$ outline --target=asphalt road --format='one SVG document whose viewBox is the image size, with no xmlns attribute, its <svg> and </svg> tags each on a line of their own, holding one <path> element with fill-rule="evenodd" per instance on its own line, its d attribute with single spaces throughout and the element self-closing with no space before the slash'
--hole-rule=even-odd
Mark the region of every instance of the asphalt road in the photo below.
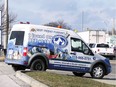
<svg viewBox="0 0 116 87">
<path fill-rule="evenodd" d="M 8 65 L 3 62 L 0 62 L 0 87 L 30 87 L 30 86 L 19 79 L 15 77 L 15 73 L 11 66 Z"/>
<path fill-rule="evenodd" d="M 116 74 L 116 64 L 112 64 L 112 74 Z"/>
</svg>

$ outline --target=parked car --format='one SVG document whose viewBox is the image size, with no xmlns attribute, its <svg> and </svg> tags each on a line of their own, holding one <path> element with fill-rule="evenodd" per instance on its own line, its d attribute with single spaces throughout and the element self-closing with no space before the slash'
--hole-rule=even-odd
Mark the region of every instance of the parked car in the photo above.
<svg viewBox="0 0 116 87">
<path fill-rule="evenodd" d="M 91 49 L 96 53 L 97 53 L 103 56 L 107 57 L 111 59 L 115 56 L 114 53 L 114 49 L 109 46 L 108 44 L 100 43 L 97 43 L 93 44 Z"/>
<path fill-rule="evenodd" d="M 91 49 L 95 43 L 89 43 L 88 45 Z"/>
<path fill-rule="evenodd" d="M 116 57 L 116 45 L 114 48 L 114 54 Z"/>
</svg>

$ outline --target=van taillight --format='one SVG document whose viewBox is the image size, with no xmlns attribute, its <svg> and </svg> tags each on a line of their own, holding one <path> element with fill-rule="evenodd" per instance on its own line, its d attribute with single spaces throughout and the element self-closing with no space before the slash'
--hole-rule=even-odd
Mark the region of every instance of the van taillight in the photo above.
<svg viewBox="0 0 116 87">
<path fill-rule="evenodd" d="M 23 56 L 27 56 L 27 52 L 28 50 L 26 46 L 23 51 Z"/>
</svg>

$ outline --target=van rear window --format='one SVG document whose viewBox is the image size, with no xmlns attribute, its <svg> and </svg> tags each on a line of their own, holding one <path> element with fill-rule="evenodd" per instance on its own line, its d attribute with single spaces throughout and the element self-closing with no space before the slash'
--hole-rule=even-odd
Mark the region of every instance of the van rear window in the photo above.
<svg viewBox="0 0 116 87">
<path fill-rule="evenodd" d="M 105 48 L 109 48 L 109 45 L 107 44 L 97 44 L 97 47 Z"/>
<path fill-rule="evenodd" d="M 12 39 L 16 39 L 15 45 L 23 45 L 24 35 L 24 31 L 12 31 L 10 38 L 10 41 Z"/>
</svg>

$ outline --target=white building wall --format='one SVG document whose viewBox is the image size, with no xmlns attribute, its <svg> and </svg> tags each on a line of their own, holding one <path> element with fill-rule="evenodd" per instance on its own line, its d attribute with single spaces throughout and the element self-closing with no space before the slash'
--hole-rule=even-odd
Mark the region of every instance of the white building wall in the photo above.
<svg viewBox="0 0 116 87">
<path fill-rule="evenodd" d="M 106 32 L 104 31 L 100 31 L 102 30 L 98 31 L 100 30 L 88 30 L 90 31 L 78 32 L 78 35 L 87 43 L 106 43 Z"/>
</svg>

